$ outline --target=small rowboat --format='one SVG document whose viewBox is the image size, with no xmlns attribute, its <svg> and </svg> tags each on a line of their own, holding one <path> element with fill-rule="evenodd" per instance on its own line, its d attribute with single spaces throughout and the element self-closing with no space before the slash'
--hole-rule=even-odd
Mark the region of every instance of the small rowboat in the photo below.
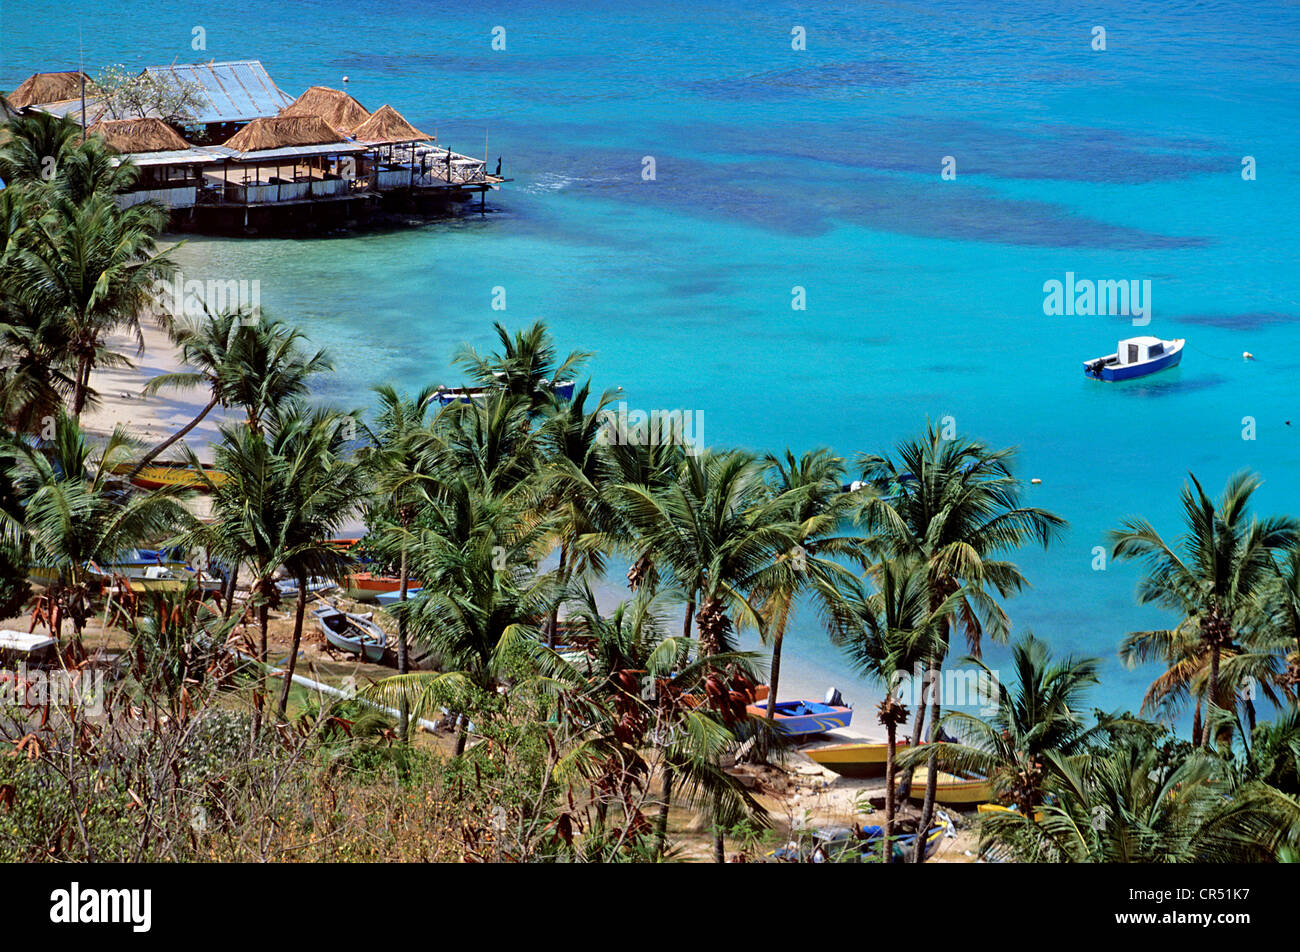
<svg viewBox="0 0 1300 952">
<path fill-rule="evenodd" d="M 766 854 L 771 859 L 786 862 L 826 862 L 843 861 L 878 862 L 884 832 L 882 826 L 866 825 L 857 828 L 843 826 L 818 829 L 813 832 L 811 842 L 801 845 L 793 842 Z M 946 836 L 955 835 L 955 826 L 949 816 L 942 811 L 936 811 L 926 839 L 925 854 L 931 856 Z M 916 838 L 916 833 L 896 834 L 892 837 L 891 863 L 907 862 L 912 854 Z"/>
<path fill-rule="evenodd" d="M 886 769 L 889 747 L 888 743 L 845 743 L 809 749 L 802 751 L 816 763 L 845 777 L 867 777 L 884 775 Z M 910 741 L 902 740 L 895 744 L 896 754 L 906 750 L 910 745 Z"/>
<path fill-rule="evenodd" d="M 328 643 L 343 651 L 364 656 L 367 661 L 378 662 L 382 660 L 387 646 L 387 634 L 366 615 L 360 615 L 344 612 L 328 605 L 311 610 Z"/>
<path fill-rule="evenodd" d="M 776 728 L 791 736 L 806 736 L 848 726 L 852 716 L 852 707 L 828 704 L 808 699 L 787 701 L 777 701 L 774 710 L 774 720 Z M 765 718 L 767 700 L 748 705 L 748 711 L 754 718 Z"/>
<path fill-rule="evenodd" d="M 150 489 L 158 489 L 166 487 L 175 487 L 198 490 L 206 490 L 207 486 L 189 464 L 180 462 L 162 461 L 152 463 L 144 467 L 135 476 L 131 477 L 131 483 L 139 488 Z M 202 472 L 212 484 L 219 486 L 230 478 L 226 473 L 205 467 Z M 128 476 L 135 467 L 133 463 L 122 463 L 114 466 L 111 471 L 115 475 Z"/>
<path fill-rule="evenodd" d="M 937 775 L 935 798 L 936 802 L 951 805 L 966 805 L 986 803 L 992 796 L 992 784 L 986 778 L 967 778 L 941 771 Z M 928 778 L 928 767 L 918 767 L 915 772 L 909 794 L 911 799 L 924 800 Z"/>
<path fill-rule="evenodd" d="M 1179 365 L 1185 343 L 1184 339 L 1164 340 L 1148 336 L 1140 336 L 1119 341 L 1115 353 L 1084 362 L 1085 375 L 1107 382 L 1121 381 L 1146 376 Z"/>
</svg>

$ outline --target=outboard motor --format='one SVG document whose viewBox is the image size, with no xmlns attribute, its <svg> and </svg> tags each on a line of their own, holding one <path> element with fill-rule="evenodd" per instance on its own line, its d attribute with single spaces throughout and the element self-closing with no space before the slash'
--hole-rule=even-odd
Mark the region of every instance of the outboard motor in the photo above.
<svg viewBox="0 0 1300 952">
<path fill-rule="evenodd" d="M 833 686 L 828 689 L 825 698 L 825 703 L 832 706 L 845 706 L 843 698 L 839 690 Z"/>
</svg>

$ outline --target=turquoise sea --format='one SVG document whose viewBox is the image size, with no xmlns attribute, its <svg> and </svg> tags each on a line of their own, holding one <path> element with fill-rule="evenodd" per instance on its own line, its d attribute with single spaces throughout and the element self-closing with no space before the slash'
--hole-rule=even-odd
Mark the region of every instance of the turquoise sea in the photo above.
<svg viewBox="0 0 1300 952">
<path fill-rule="evenodd" d="M 1243 466 L 1262 472 L 1261 510 L 1300 512 L 1300 301 L 1296 281 L 1300 104 L 1300 6 L 1276 3 L 977 3 L 519 2 L 428 4 L 400 0 L 186 3 L 4 0 L 0 87 L 10 89 L 36 69 L 87 67 L 258 58 L 290 96 L 313 84 L 345 87 L 371 110 L 387 102 L 446 145 L 502 163 L 514 182 L 492 196 L 486 213 L 392 233 L 301 240 L 190 240 L 180 254 L 186 277 L 259 279 L 263 307 L 302 326 L 337 358 L 326 396 L 348 406 L 366 403 L 371 383 L 456 382 L 448 361 L 459 344 L 492 345 L 491 322 L 548 321 L 562 348 L 593 349 L 596 388 L 624 386 L 630 407 L 702 410 L 706 442 L 771 450 L 829 445 L 846 456 L 882 449 L 948 416 L 960 432 L 1018 447 L 1029 499 L 1068 518 L 1070 533 L 1049 551 L 1018 555 L 1033 588 L 1007 604 L 1016 624 L 1067 650 L 1107 659 L 1097 705 L 1135 708 L 1155 670 L 1123 671 L 1114 652 L 1125 631 L 1162 623 L 1160 613 L 1135 607 L 1133 566 L 1091 567 L 1107 529 L 1140 512 L 1169 534 L 1177 531 L 1178 490 L 1189 469 L 1215 489 Z M 1093 280 L 1150 280 L 1152 323 L 1136 330 L 1125 317 L 1045 316 L 1043 283 L 1070 273 Z M 1145 382 L 1112 387 L 1084 379 L 1079 364 L 1138 332 L 1189 340 L 1182 367 Z M 791 633 L 791 681 L 818 694 L 832 681 L 863 709 L 869 696 L 805 612 Z M 492 310 L 493 288 L 506 289 L 506 311 Z M 504 27 L 506 50 L 492 50 L 493 27 Z M 792 309 L 793 288 L 805 289 L 807 310 Z M 1242 179 L 1243 157 L 1254 157 L 1256 180 Z M 956 179 L 940 177 L 945 155 L 955 159 Z M 1105 50 L 1094 49 L 1094 27 L 1105 28 Z M 644 157 L 654 157 L 655 179 L 643 179 Z M 199 26 L 207 49 L 191 50 Z M 799 26 L 807 49 L 791 49 Z"/>
</svg>

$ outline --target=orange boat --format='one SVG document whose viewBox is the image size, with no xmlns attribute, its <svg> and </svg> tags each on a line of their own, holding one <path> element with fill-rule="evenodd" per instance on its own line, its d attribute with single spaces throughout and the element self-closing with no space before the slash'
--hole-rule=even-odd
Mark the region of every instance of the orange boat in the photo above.
<svg viewBox="0 0 1300 952">
<path fill-rule="evenodd" d="M 360 601 L 375 601 L 379 595 L 400 590 L 400 577 L 376 575 L 366 572 L 349 574 L 340 581 L 346 597 Z M 408 579 L 408 589 L 422 588 L 422 583 L 414 579 Z"/>
</svg>

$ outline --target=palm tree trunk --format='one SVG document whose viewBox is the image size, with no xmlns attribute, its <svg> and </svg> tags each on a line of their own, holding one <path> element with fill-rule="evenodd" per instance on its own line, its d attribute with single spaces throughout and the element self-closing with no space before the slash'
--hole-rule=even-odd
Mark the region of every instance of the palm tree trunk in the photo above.
<svg viewBox="0 0 1300 952">
<path fill-rule="evenodd" d="M 1200 746 L 1203 727 L 1202 724 L 1202 697 L 1198 695 L 1195 707 L 1192 729 L 1192 740 L 1193 746 Z"/>
<path fill-rule="evenodd" d="M 925 857 L 927 836 L 933 817 L 938 775 L 938 767 L 936 755 L 932 749 L 927 762 L 927 779 L 925 797 L 923 803 L 921 821 L 917 830 L 916 847 L 914 855 L 914 863 L 924 863 Z M 928 666 L 930 676 L 930 703 L 931 744 L 937 743 L 941 701 L 940 680 L 942 662 Z"/>
<path fill-rule="evenodd" d="M 230 575 L 226 587 L 225 596 L 226 602 L 223 613 L 223 619 L 229 619 L 233 608 L 233 601 L 236 588 L 239 566 L 238 559 L 232 564 Z"/>
<path fill-rule="evenodd" d="M 713 851 L 714 863 L 725 863 L 725 841 L 724 837 L 725 833 L 717 816 L 718 810 L 715 806 Z"/>
<path fill-rule="evenodd" d="M 300 573 L 297 578 L 298 584 L 298 592 L 292 643 L 279 702 L 278 713 L 279 719 L 283 721 L 286 717 L 288 701 L 292 685 L 292 679 L 296 666 L 307 602 L 307 578 L 305 573 Z"/>
<path fill-rule="evenodd" d="M 128 479 L 135 477 L 142 469 L 173 444 L 182 438 L 199 424 L 218 403 L 218 398 L 215 394 L 205 407 L 192 420 L 169 437 L 149 450 L 140 460 L 128 475 Z"/>
<path fill-rule="evenodd" d="M 554 649 L 557 643 L 556 632 L 558 624 L 559 602 L 557 601 L 552 607 L 549 619 L 547 634 L 548 647 Z M 561 591 L 565 587 L 567 580 L 566 576 L 567 544 L 562 543 L 560 547 L 559 560 L 557 572 L 557 579 L 560 583 Z"/>
<path fill-rule="evenodd" d="M 767 762 L 767 746 L 775 728 L 775 709 L 779 684 L 781 656 L 785 625 L 784 614 L 774 633 L 769 680 L 769 690 L 765 705 L 765 730 L 759 732 L 759 742 L 756 746 L 759 751 L 759 759 L 762 764 Z"/>
<path fill-rule="evenodd" d="M 467 730 L 466 719 L 463 714 L 457 714 L 457 732 L 454 752 L 454 756 L 459 756 L 463 754 L 465 750 L 467 742 Z"/>
<path fill-rule="evenodd" d="M 695 610 L 695 603 L 694 594 L 687 599 L 685 616 L 683 626 L 683 638 L 690 639 L 692 628 L 692 621 Z"/>
<path fill-rule="evenodd" d="M 258 608 L 260 635 L 260 642 L 258 656 L 259 665 L 258 678 L 258 686 L 254 694 L 255 705 L 252 726 L 252 737 L 255 742 L 260 733 L 262 718 L 262 711 L 266 686 L 266 670 L 265 666 L 268 652 L 268 607 L 264 601 Z"/>
<path fill-rule="evenodd" d="M 655 835 L 654 858 L 657 860 L 661 858 L 665 849 L 668 823 L 668 816 L 671 803 L 672 789 L 674 781 L 673 770 L 671 766 L 665 766 L 662 771 L 663 785 L 663 795 L 657 818 Z"/>
<path fill-rule="evenodd" d="M 73 402 L 73 414 L 79 418 L 86 401 L 88 388 L 89 366 L 89 359 L 83 355 L 78 360 L 74 381 Z"/>
<path fill-rule="evenodd" d="M 409 658 L 407 645 L 405 612 L 399 610 L 397 624 L 397 662 L 399 674 L 406 674 L 409 670 Z M 400 570 L 399 601 L 405 603 L 408 595 L 409 575 L 408 554 L 407 549 L 404 544 L 401 551 Z M 409 726 L 409 702 L 407 694 L 404 690 L 401 695 L 399 715 L 399 737 L 403 740 L 407 739 Z"/>
<path fill-rule="evenodd" d="M 1220 651 L 1217 640 L 1211 647 L 1211 659 L 1208 688 L 1208 695 L 1211 705 L 1217 706 L 1219 702 L 1219 679 Z M 1210 744 L 1210 737 L 1217 731 L 1207 729 L 1202 732 L 1202 746 L 1208 748 Z"/>
<path fill-rule="evenodd" d="M 892 859 L 892 834 L 896 805 L 894 785 L 895 773 L 895 753 L 897 733 L 897 724 L 891 719 L 887 725 L 887 739 L 888 743 L 886 769 L 885 815 L 883 830 L 882 862 L 888 864 Z"/>
<path fill-rule="evenodd" d="M 926 703 L 928 699 L 928 691 L 927 687 L 923 682 L 921 695 L 916 704 L 916 715 L 910 740 L 912 749 L 917 749 L 921 744 L 926 716 Z M 911 768 L 906 771 L 899 786 L 897 795 L 900 800 L 905 800 L 910 794 L 915 768 Z"/>
</svg>

